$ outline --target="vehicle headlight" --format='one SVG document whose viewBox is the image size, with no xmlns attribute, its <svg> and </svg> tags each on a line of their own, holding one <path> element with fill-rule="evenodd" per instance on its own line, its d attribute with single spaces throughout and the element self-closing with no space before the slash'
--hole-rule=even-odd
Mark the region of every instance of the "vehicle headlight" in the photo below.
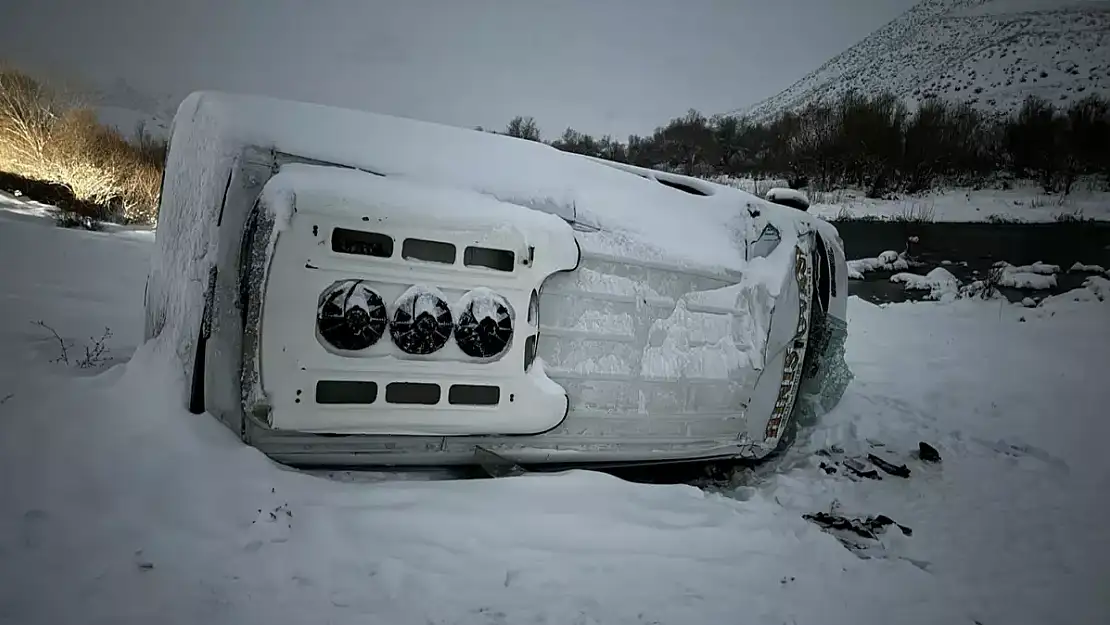
<svg viewBox="0 0 1110 625">
<path fill-rule="evenodd" d="M 781 232 L 771 224 L 767 224 L 757 239 L 749 245 L 749 259 L 769 256 L 781 241 Z"/>
</svg>

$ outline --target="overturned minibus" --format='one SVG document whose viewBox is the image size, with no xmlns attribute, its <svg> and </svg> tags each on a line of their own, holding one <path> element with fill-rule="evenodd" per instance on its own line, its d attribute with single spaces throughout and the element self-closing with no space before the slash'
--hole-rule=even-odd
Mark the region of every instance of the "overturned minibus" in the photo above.
<svg viewBox="0 0 1110 625">
<path fill-rule="evenodd" d="M 183 100 L 172 125 L 153 260 L 145 292 L 146 336 L 174 352 L 187 382 L 182 404 L 220 420 L 245 440 L 279 462 L 305 466 L 442 466 L 474 463 L 480 450 L 520 464 L 595 465 L 763 457 L 788 443 L 794 422 L 835 405 L 850 377 L 843 360 L 846 320 L 847 274 L 842 243 L 833 226 L 807 213 L 708 181 L 566 153 L 538 142 L 359 111 L 250 96 L 199 91 Z"/>
</svg>

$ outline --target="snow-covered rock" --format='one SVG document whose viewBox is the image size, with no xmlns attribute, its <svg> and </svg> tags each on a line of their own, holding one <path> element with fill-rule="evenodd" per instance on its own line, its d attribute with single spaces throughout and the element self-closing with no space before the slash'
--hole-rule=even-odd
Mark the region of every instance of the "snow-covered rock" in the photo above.
<svg viewBox="0 0 1110 625">
<path fill-rule="evenodd" d="M 1069 268 L 1069 272 L 1104 274 L 1108 273 L 1104 267 L 1096 264 L 1087 264 L 1076 262 Z"/>
<path fill-rule="evenodd" d="M 789 188 L 777 187 L 769 190 L 765 197 L 769 201 L 790 206 L 801 209 L 809 208 L 810 202 L 805 193 L 799 190 Z"/>
<path fill-rule="evenodd" d="M 1092 293 L 1100 301 L 1110 300 L 1110 279 L 1099 276 L 1092 276 L 1084 280 L 1083 287 Z"/>
<path fill-rule="evenodd" d="M 1028 289 L 1043 290 L 1055 288 L 1057 284 L 1056 274 L 1060 272 L 1060 266 L 1047 264 L 1038 261 L 1031 265 L 1015 266 L 1005 262 L 997 262 L 994 266 L 998 274 L 997 282 L 999 286 L 1022 289 Z"/>
<path fill-rule="evenodd" d="M 1003 269 L 1008 272 L 1015 273 L 1031 273 L 1041 275 L 1054 275 L 1060 273 L 1061 267 L 1057 265 L 1048 264 L 1038 261 L 1029 265 L 1014 266 L 1004 261 L 994 263 L 993 267 Z"/>
<path fill-rule="evenodd" d="M 904 254 L 889 250 L 884 252 L 877 257 L 852 260 L 847 261 L 849 279 L 863 279 L 864 274 L 875 271 L 907 271 L 911 266 Z"/>
<path fill-rule="evenodd" d="M 1054 317 L 1061 313 L 1073 313 L 1078 310 L 1086 312 L 1094 310 L 1101 315 L 1104 322 L 1110 319 L 1110 280 L 1100 276 L 1091 276 L 1085 280 L 1081 287 L 1067 292 L 1045 298 L 1040 301 L 1035 311 L 1030 311 L 1035 318 L 1047 318 Z"/>
<path fill-rule="evenodd" d="M 898 273 L 890 277 L 891 282 L 904 284 L 906 290 L 923 290 L 930 291 L 928 299 L 944 300 L 953 299 L 959 295 L 960 282 L 951 272 L 939 266 L 923 276 L 911 273 Z"/>
</svg>

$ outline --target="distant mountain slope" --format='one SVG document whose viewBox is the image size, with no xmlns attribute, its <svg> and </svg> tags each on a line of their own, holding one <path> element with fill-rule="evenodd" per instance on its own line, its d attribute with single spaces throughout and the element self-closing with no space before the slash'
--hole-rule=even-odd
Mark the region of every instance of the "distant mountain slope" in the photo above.
<svg viewBox="0 0 1110 625">
<path fill-rule="evenodd" d="M 864 93 L 890 91 L 911 103 L 932 97 L 971 102 L 983 110 L 1005 113 L 1014 110 L 1031 93 L 1061 104 L 1094 93 L 1110 96 L 1110 0 L 924 0 L 915 7 L 839 55 L 782 92 L 746 110 L 732 111 L 762 120 L 784 110 L 796 110 L 811 102 L 832 99 L 850 88 Z"/>
<path fill-rule="evenodd" d="M 110 84 L 87 88 L 85 102 L 95 110 L 101 123 L 117 128 L 124 136 L 133 136 L 141 123 L 145 132 L 157 137 L 164 137 L 168 135 L 170 125 L 180 99 L 166 95 L 157 97 L 139 91 L 122 79 L 118 79 Z"/>
</svg>

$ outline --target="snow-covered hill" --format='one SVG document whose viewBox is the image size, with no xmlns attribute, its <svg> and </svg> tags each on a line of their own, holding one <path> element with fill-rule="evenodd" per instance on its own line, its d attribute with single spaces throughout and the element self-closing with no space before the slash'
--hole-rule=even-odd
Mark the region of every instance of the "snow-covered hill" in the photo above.
<svg viewBox="0 0 1110 625">
<path fill-rule="evenodd" d="M 1014 110 L 1029 95 L 1037 95 L 1062 105 L 1092 93 L 1110 95 L 1110 0 L 925 0 L 782 92 L 746 110 L 735 110 L 761 120 L 784 110 L 796 110 L 810 102 L 831 99 L 852 88 L 863 93 L 890 91 L 912 103 L 932 97 L 972 102 L 983 110 L 1004 113 Z"/>
</svg>

